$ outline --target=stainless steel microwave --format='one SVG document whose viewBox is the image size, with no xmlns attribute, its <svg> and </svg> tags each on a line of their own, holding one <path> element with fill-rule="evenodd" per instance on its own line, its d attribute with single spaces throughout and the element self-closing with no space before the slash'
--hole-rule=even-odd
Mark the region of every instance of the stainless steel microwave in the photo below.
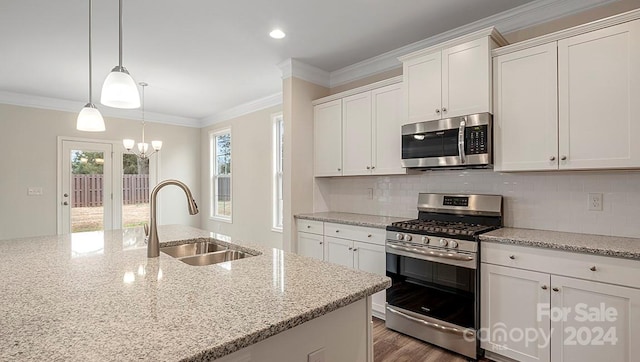
<svg viewBox="0 0 640 362">
<path fill-rule="evenodd" d="M 493 161 L 492 156 L 492 115 L 488 113 L 481 113 L 472 115 L 456 117 L 445 119 L 421 122 L 402 126 L 402 166 L 408 168 L 422 169 L 441 168 L 485 168 L 490 167 Z"/>
</svg>

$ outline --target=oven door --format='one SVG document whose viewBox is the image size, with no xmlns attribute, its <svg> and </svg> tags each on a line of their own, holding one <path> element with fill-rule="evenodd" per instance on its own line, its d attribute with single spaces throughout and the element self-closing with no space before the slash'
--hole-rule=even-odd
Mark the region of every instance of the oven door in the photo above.
<svg viewBox="0 0 640 362">
<path fill-rule="evenodd" d="M 391 248 L 388 243 L 386 257 L 386 275 L 392 279 L 392 286 L 386 290 L 387 303 L 391 306 L 453 324 L 461 327 L 476 329 L 476 289 L 477 285 L 476 268 L 477 262 L 473 253 L 452 253 L 433 251 L 435 255 L 413 255 L 409 252 Z M 461 266 L 460 258 L 465 258 L 463 262 L 467 266 Z"/>
</svg>

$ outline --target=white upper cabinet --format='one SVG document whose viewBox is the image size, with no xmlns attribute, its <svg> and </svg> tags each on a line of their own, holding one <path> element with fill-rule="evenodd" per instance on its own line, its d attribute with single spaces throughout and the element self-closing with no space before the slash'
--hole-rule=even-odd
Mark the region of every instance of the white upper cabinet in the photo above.
<svg viewBox="0 0 640 362">
<path fill-rule="evenodd" d="M 401 84 L 395 79 L 383 83 L 391 84 L 346 96 L 335 95 L 328 98 L 340 98 L 315 105 L 314 136 L 315 176 L 336 176 L 405 174 L 407 170 L 401 167 L 401 128 L 403 121 L 401 103 Z"/>
<path fill-rule="evenodd" d="M 314 170 L 316 176 L 337 176 L 342 175 L 342 100 L 339 99 L 314 106 Z"/>
<path fill-rule="evenodd" d="M 491 49 L 507 43 L 494 28 L 488 28 L 461 38 L 455 39 L 439 45 L 404 56 L 399 59 L 403 62 L 404 100 L 404 105 L 406 117 L 406 123 L 414 123 L 424 121 L 492 111 L 491 92 Z"/>
<path fill-rule="evenodd" d="M 371 96 L 371 92 L 366 92 L 343 98 L 342 144 L 343 154 L 343 175 L 359 175 L 370 173 L 372 164 L 371 159 L 372 136 L 371 117 L 372 113 Z"/>
<path fill-rule="evenodd" d="M 639 10 L 505 47 L 494 51 L 494 169 L 500 171 L 579 170 L 640 168 L 640 143 L 635 139 L 640 133 L 640 27 Z"/>
<path fill-rule="evenodd" d="M 559 140 L 560 168 L 566 169 L 619 168 L 640 167 L 640 143 L 637 138 L 640 134 L 640 20 L 606 28 L 558 41 L 559 117 Z"/>
<path fill-rule="evenodd" d="M 558 168 L 557 105 L 557 44 L 555 42 L 495 57 L 493 61 L 495 93 L 494 110 L 494 170 L 501 171 L 546 170 Z"/>
</svg>

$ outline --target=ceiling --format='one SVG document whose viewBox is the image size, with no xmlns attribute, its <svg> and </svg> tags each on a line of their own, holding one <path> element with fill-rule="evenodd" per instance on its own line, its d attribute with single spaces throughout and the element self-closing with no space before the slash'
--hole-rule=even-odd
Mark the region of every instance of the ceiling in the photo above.
<svg viewBox="0 0 640 362">
<path fill-rule="evenodd" d="M 247 0 L 221 1 L 199 0 L 126 0 L 124 4 L 124 65 L 137 82 L 143 81 L 150 84 L 146 89 L 146 111 L 198 120 L 215 115 L 241 104 L 281 92 L 281 71 L 276 65 L 290 57 L 330 72 L 463 25 L 524 4 L 532 0 Z M 88 99 L 88 0 L 49 1 L 39 0 L 4 1 L 0 2 L 0 92 L 6 92 L 78 102 L 78 110 Z M 99 98 L 102 82 L 118 61 L 118 0 L 93 0 L 93 79 L 94 101 L 101 109 Z M 276 26 L 285 31 L 288 36 L 280 41 L 271 38 L 267 35 Z"/>
</svg>

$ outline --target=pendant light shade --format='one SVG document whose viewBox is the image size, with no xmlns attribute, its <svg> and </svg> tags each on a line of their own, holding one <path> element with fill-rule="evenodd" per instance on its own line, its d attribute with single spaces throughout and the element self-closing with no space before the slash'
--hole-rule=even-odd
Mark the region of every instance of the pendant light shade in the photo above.
<svg viewBox="0 0 640 362">
<path fill-rule="evenodd" d="M 92 30 L 92 0 L 90 0 L 89 3 L 89 101 L 79 113 L 77 119 L 76 129 L 80 131 L 97 132 L 105 131 L 105 125 L 104 120 L 100 112 L 92 102 Z"/>
<path fill-rule="evenodd" d="M 101 99 L 101 103 L 107 106 L 116 108 L 133 109 L 140 107 L 140 99 L 136 83 L 125 68 L 117 65 L 106 78 L 102 88 Z"/>
<path fill-rule="evenodd" d="M 96 132 L 101 132 L 106 130 L 104 120 L 101 114 L 94 104 L 88 102 L 80 112 L 77 118 L 77 124 L 76 128 L 81 131 Z"/>
<path fill-rule="evenodd" d="M 105 80 L 103 84 L 101 96 L 101 103 L 106 106 L 117 108 L 132 109 L 140 107 L 140 98 L 137 86 L 130 74 L 122 64 L 123 52 L 122 17 L 122 0 L 119 0 L 119 61 L 118 65 L 114 67 Z"/>
</svg>

